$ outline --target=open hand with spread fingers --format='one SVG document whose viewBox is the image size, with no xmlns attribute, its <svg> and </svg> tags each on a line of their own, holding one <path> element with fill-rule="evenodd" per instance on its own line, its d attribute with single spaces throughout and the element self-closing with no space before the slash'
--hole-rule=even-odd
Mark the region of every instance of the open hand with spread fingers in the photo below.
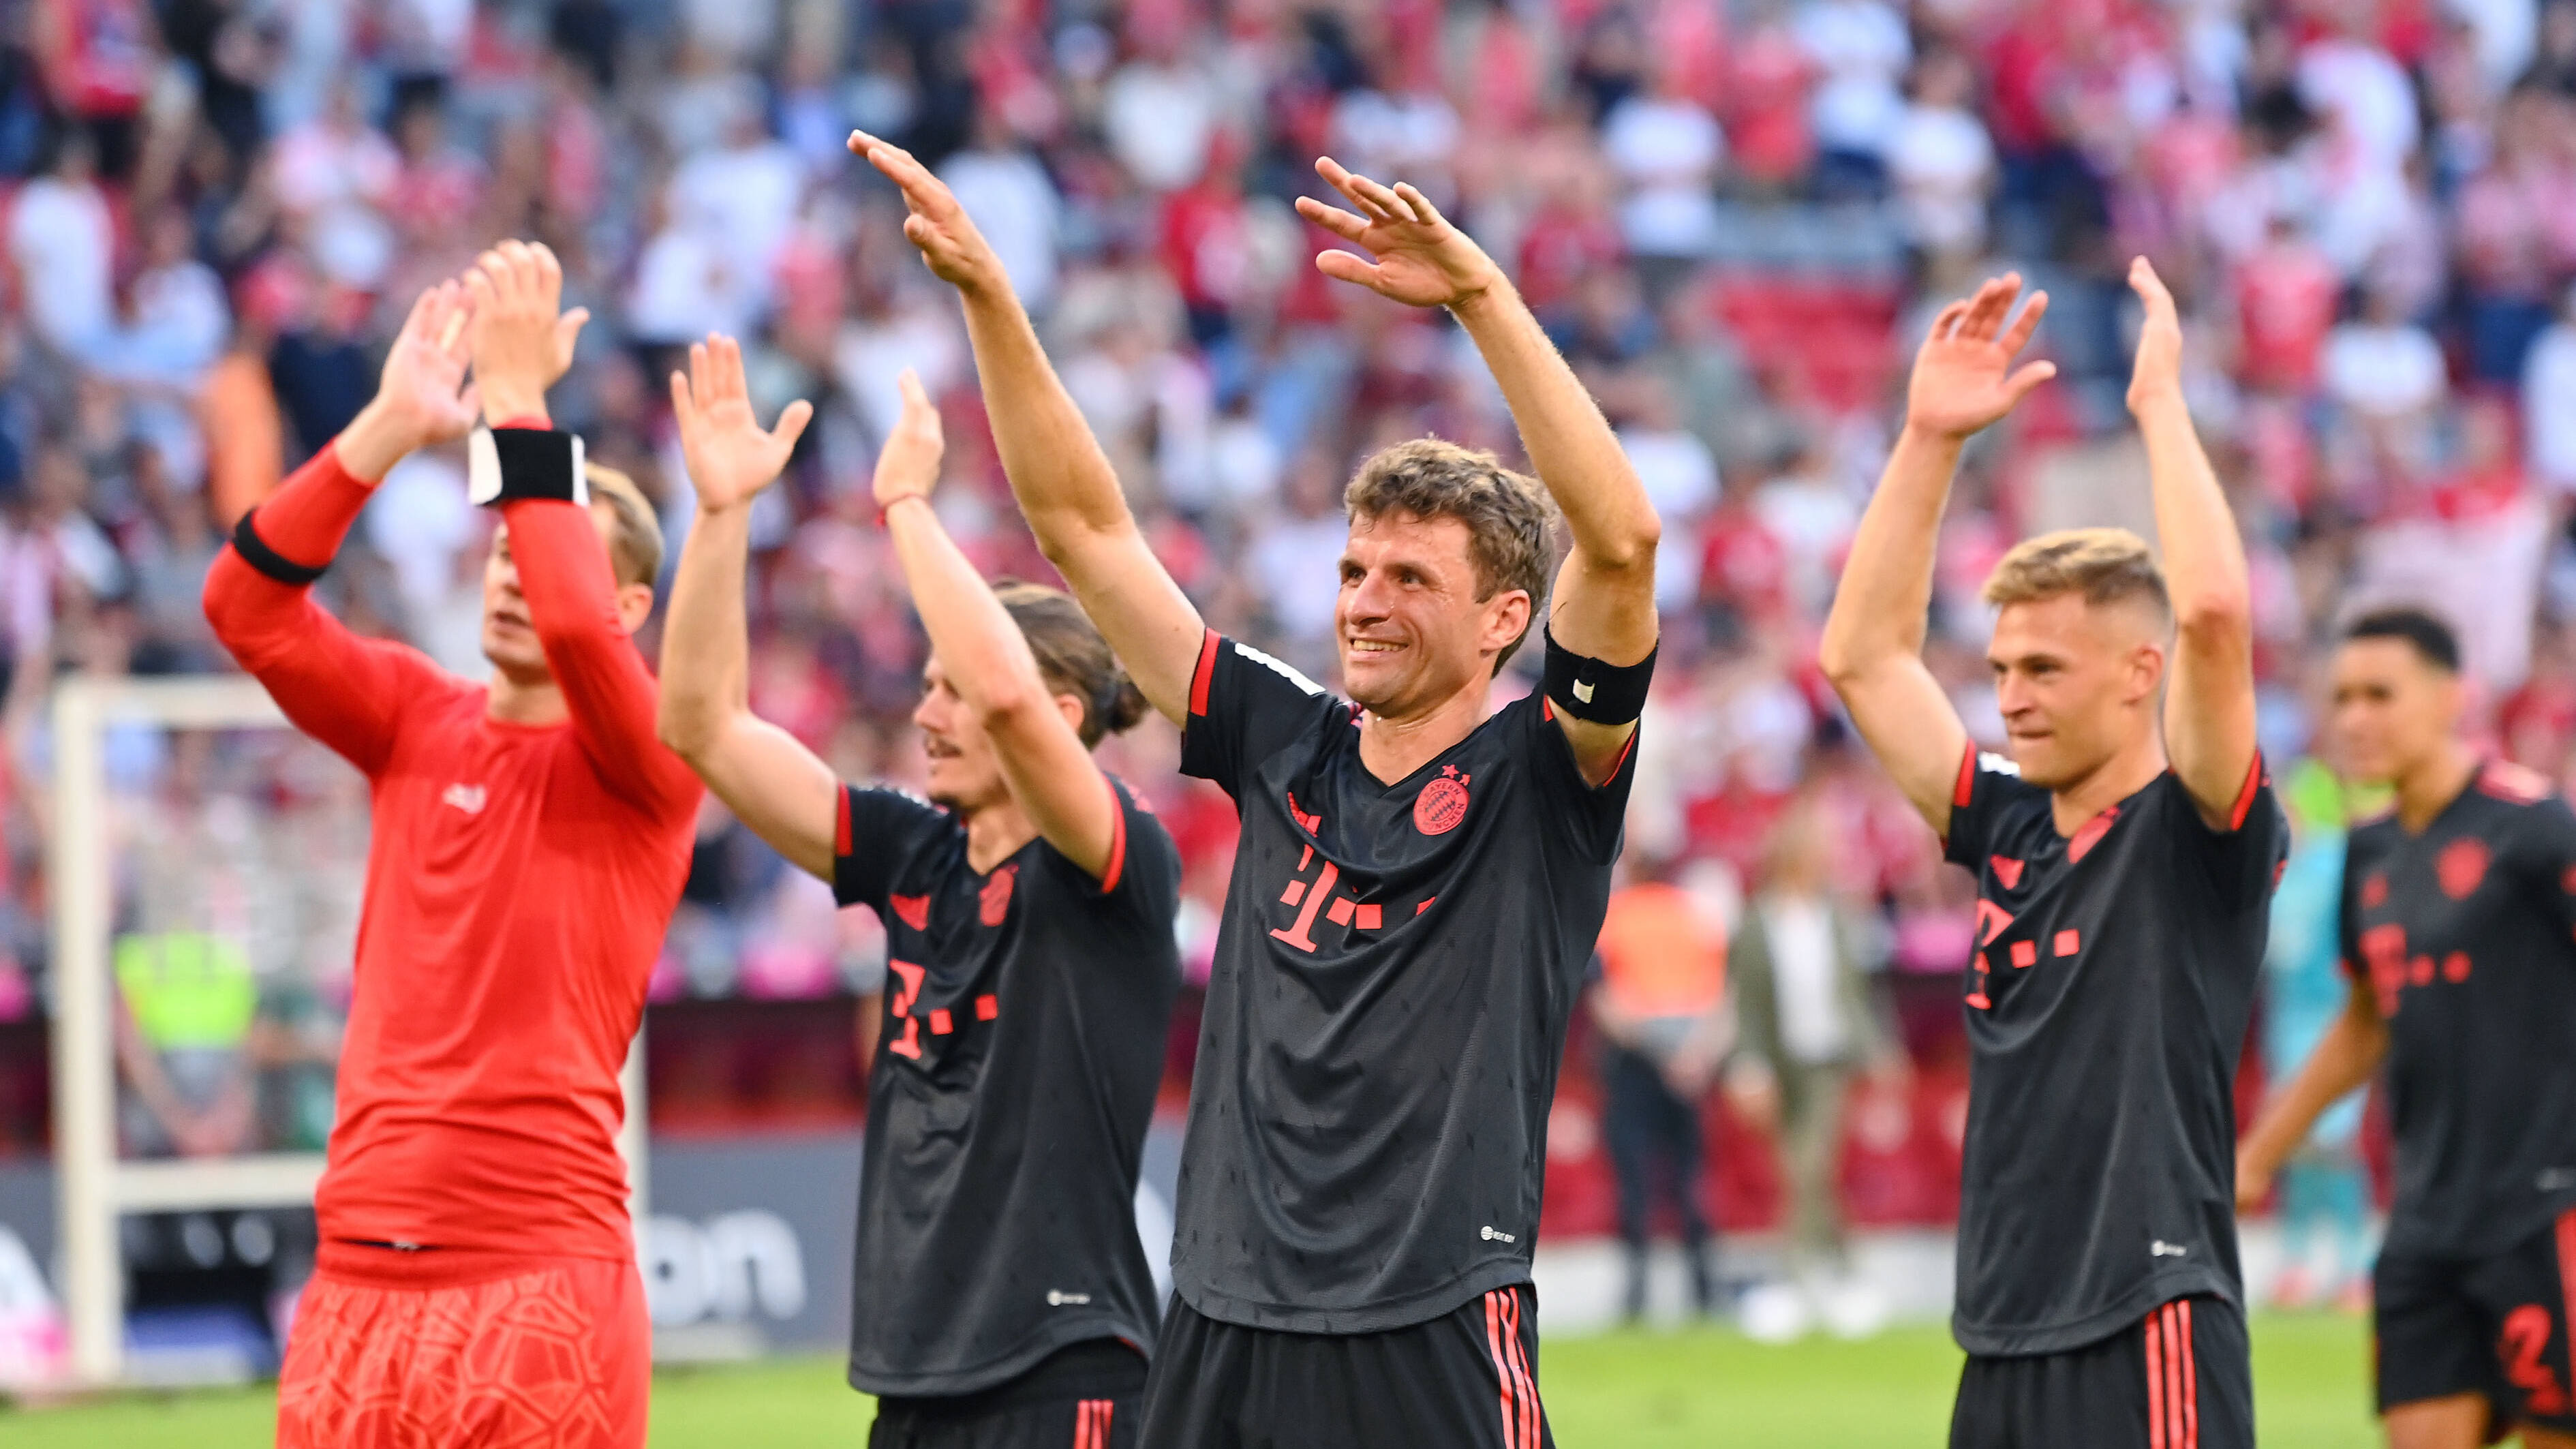
<svg viewBox="0 0 2576 1449">
<path fill-rule="evenodd" d="M 415 299 L 390 352 L 384 354 L 384 372 L 366 409 L 366 420 L 392 451 L 385 467 L 404 454 L 464 438 L 483 406 L 476 389 L 466 382 L 466 367 L 475 359 L 464 334 L 475 309 L 460 281 L 442 281 Z"/>
<path fill-rule="evenodd" d="M 579 332 L 591 314 L 585 309 L 561 312 L 563 274 L 560 262 L 546 245 L 507 240 L 481 255 L 463 278 L 472 298 L 471 351 L 485 416 L 493 421 L 545 416 L 544 393 L 570 369 Z"/>
<path fill-rule="evenodd" d="M 2143 255 L 2132 260 L 2128 278 L 2144 309 L 2127 403 L 2133 412 L 2156 401 L 2181 401 L 2183 337 L 2175 299 L 2149 261 Z"/>
<path fill-rule="evenodd" d="M 873 476 L 873 496 L 881 510 L 907 498 L 927 499 L 936 484 L 944 449 L 943 421 L 915 372 L 907 367 L 898 379 L 903 401 L 899 419 L 881 451 Z"/>
<path fill-rule="evenodd" d="M 2026 395 L 2056 374 L 2055 364 L 2042 360 L 2014 367 L 2014 360 L 2029 343 L 2047 309 L 2047 293 L 2037 291 L 2007 328 L 2023 284 L 2017 273 L 1986 281 L 1972 297 L 1947 305 L 1936 317 L 1916 357 L 1910 382 L 1906 426 L 1920 432 L 1961 440 L 2006 416 Z"/>
<path fill-rule="evenodd" d="M 862 131 L 853 131 L 847 140 L 848 150 L 863 157 L 903 193 L 908 213 L 904 226 L 905 237 L 918 249 L 934 275 L 970 295 L 1010 286 L 998 257 L 947 185 L 909 152 Z"/>
<path fill-rule="evenodd" d="M 1366 287 L 1394 300 L 1418 307 L 1454 307 L 1469 302 L 1505 281 L 1500 269 L 1473 240 L 1446 219 L 1418 189 L 1406 182 L 1390 187 L 1350 172 L 1328 157 L 1317 160 L 1316 171 L 1352 204 L 1348 211 L 1305 196 L 1296 200 L 1298 214 L 1373 254 L 1375 262 L 1336 248 L 1319 253 L 1315 263 L 1327 276 Z"/>
<path fill-rule="evenodd" d="M 704 342 L 691 344 L 689 373 L 672 373 L 670 387 L 688 473 L 702 511 L 719 512 L 747 502 L 782 473 L 814 411 L 809 402 L 801 399 L 788 403 L 772 429 L 762 430 L 752 409 L 739 342 L 724 334 L 710 334 Z"/>
</svg>

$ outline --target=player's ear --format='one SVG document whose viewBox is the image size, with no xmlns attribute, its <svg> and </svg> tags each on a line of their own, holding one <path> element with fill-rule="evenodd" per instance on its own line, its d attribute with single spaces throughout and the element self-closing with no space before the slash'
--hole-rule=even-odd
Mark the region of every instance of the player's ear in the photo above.
<svg viewBox="0 0 2576 1449">
<path fill-rule="evenodd" d="M 1531 626 L 1532 602 L 1527 590 L 1513 589 L 1499 592 L 1485 604 L 1484 650 L 1497 653 L 1525 635 Z"/>
<path fill-rule="evenodd" d="M 654 592 L 651 585 L 642 583 L 619 584 L 615 596 L 620 630 L 630 636 L 640 629 L 651 613 L 654 602 Z"/>
<path fill-rule="evenodd" d="M 2123 700 L 2132 704 L 2154 697 L 2163 684 L 2167 660 L 2165 650 L 2157 643 L 2142 643 L 2133 650 L 2130 659 L 2130 676 Z"/>
</svg>

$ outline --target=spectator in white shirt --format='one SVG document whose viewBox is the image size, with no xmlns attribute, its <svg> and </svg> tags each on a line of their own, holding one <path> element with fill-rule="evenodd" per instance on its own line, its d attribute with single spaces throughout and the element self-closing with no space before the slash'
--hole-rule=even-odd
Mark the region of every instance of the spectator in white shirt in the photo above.
<svg viewBox="0 0 2576 1449">
<path fill-rule="evenodd" d="M 2522 415 L 2526 432 L 2527 458 L 2533 476 L 2546 487 L 2559 493 L 2576 493 L 2576 285 L 2563 294 L 2557 320 L 2542 333 L 2526 356 L 2522 395 Z"/>
<path fill-rule="evenodd" d="M 1724 135 L 1716 119 L 1680 89 L 1678 67 L 1667 67 L 1653 94 L 1629 97 L 1611 110 L 1603 123 L 1602 151 L 1628 187 L 1619 211 L 1621 228 L 1631 252 L 1639 257 L 1681 259 L 1705 256 L 1717 240 L 1719 220 L 1712 187 L 1725 158 Z"/>
<path fill-rule="evenodd" d="M 1945 49 L 1929 52 L 1915 69 L 1914 97 L 1886 155 L 1892 183 L 1901 203 L 1910 240 L 1929 253 L 1973 256 L 1984 246 L 1987 199 L 1996 178 L 1996 155 L 1989 133 L 1973 109 L 1976 77 L 1964 58 L 1955 51 Z"/>
<path fill-rule="evenodd" d="M 105 199 L 95 180 L 95 148 L 85 134 L 75 131 L 66 133 L 50 171 L 21 188 L 9 213 L 8 248 L 18 271 L 22 301 L 37 336 L 57 350 L 76 357 L 84 355 L 106 338 L 113 321 L 112 265 L 114 252 L 112 224 Z"/>
<path fill-rule="evenodd" d="M 2334 400 L 2372 422 L 2397 423 L 2421 417 L 2442 401 L 2448 390 L 2447 366 L 2439 344 L 2427 330 L 2408 319 L 2393 294 L 2375 289 L 2367 293 L 2361 316 L 2338 325 L 2327 338 L 2321 362 L 2325 389 Z"/>
</svg>

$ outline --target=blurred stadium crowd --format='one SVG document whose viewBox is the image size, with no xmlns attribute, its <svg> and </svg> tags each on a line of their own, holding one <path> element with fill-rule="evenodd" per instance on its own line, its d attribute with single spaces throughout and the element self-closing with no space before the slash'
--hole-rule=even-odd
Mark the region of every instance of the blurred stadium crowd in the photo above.
<svg viewBox="0 0 2576 1449">
<path fill-rule="evenodd" d="M 924 650 L 866 490 L 903 367 L 919 368 L 949 417 L 948 524 L 990 572 L 1047 576 L 998 476 L 956 307 L 900 237 L 901 203 L 842 147 L 859 125 L 931 160 L 994 242 L 1171 568 L 1215 624 L 1328 678 L 1340 486 L 1365 451 L 1424 431 L 1516 453 L 1500 398 L 1454 327 L 1322 280 L 1308 260 L 1327 240 L 1291 210 L 1316 154 L 1420 185 L 1503 261 L 1604 404 L 1662 512 L 1665 638 L 1631 854 L 1723 901 L 1753 889 L 1784 819 L 1813 828 L 1841 895 L 1865 909 L 1916 1060 L 1952 1051 L 1970 888 L 1842 734 L 1812 662 L 1815 631 L 1887 443 L 1911 339 L 1935 303 L 2010 265 L 2052 293 L 2041 344 L 2062 377 L 1973 452 L 1944 533 L 1932 656 L 1975 730 L 1994 737 L 1977 584 L 2013 537 L 2075 522 L 2148 522 L 2145 463 L 2126 419 L 2125 259 L 2150 253 L 2186 302 L 2195 406 L 2247 529 L 2259 602 L 2265 747 L 2277 763 L 2310 754 L 2322 642 L 2340 612 L 2375 599 L 2431 600 L 2460 624 L 2501 750 L 2563 778 L 2576 722 L 2576 555 L 2567 527 L 2576 455 L 2576 0 L 1062 0 L 6 0 L 0 7 L 0 672 L 0 1022 L 34 1017 L 45 967 L 46 690 L 56 678 L 226 670 L 196 602 L 210 556 L 236 517 L 355 413 L 409 298 L 506 234 L 547 240 L 595 316 L 555 414 L 655 495 L 675 536 L 693 511 L 661 382 L 686 341 L 716 328 L 745 336 L 762 416 L 801 395 L 821 416 L 757 526 L 752 702 L 854 776 L 916 774 L 907 723 Z M 876 932 L 710 807 L 655 999 L 806 999 L 870 988 Z M 473 674 L 485 521 L 464 502 L 461 456 L 419 456 L 390 476 L 324 589 L 343 616 Z M 329 863 L 351 792 L 292 760 L 256 766 L 142 733 L 110 745 L 116 783 L 144 801 L 247 770 L 261 818 L 316 816 L 269 847 Z M 1155 793 L 1189 860 L 1184 946 L 1203 974 L 1234 827 L 1224 798 L 1175 779 L 1176 739 L 1160 726 L 1114 745 L 1112 766 Z M 238 843 L 274 831 L 200 811 L 157 829 L 159 871 L 258 877 Z M 128 932 L 208 931 L 258 889 L 189 882 L 165 921 L 137 889 Z M 284 1021 L 266 1060 L 328 1059 L 327 1031 Z"/>
</svg>

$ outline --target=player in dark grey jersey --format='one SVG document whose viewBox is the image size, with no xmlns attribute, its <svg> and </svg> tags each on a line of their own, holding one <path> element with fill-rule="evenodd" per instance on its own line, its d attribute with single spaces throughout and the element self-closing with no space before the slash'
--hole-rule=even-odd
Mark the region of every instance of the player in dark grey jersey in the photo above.
<svg viewBox="0 0 2576 1449">
<path fill-rule="evenodd" d="M 990 588 L 948 535 L 928 501 L 943 450 L 938 415 L 909 373 L 902 416 L 878 461 L 874 493 L 932 648 L 915 722 L 923 736 L 932 802 L 890 789 L 842 786 L 801 741 L 750 713 L 745 701 L 744 573 L 750 501 L 785 465 L 805 404 L 771 436 L 753 424 L 738 346 L 720 337 L 692 349 L 692 382 L 674 379 L 674 402 L 701 511 L 681 556 L 663 651 L 660 733 L 742 820 L 794 864 L 832 884 L 839 903 L 870 905 L 887 928 L 889 987 L 873 1063 L 857 1226 L 849 1381 L 880 1398 L 869 1442 L 881 1449 L 1124 1449 L 1135 1442 L 1147 1354 L 1158 1331 L 1153 1276 L 1137 1231 L 1133 1205 L 1180 972 L 1173 931 L 1180 867 L 1170 836 L 1089 754 L 1103 734 L 1135 724 L 1145 706 L 1081 611 L 1060 592 L 1020 585 Z"/>
<path fill-rule="evenodd" d="M 1544 1128 L 1569 1016 L 1604 909 L 1654 643 L 1655 513 L 1604 419 L 1494 263 L 1411 186 L 1387 187 L 1318 162 L 1348 209 L 1300 200 L 1303 216 L 1374 256 L 1326 251 L 1319 269 L 1413 306 L 1446 308 L 1483 354 L 1512 412 L 1539 479 L 1514 475 L 1488 456 L 1425 438 L 1380 452 L 1352 483 L 1336 625 L 1346 702 L 1259 653 L 1213 636 L 1151 552 L 1096 444 L 1050 368 L 995 259 L 953 197 L 909 156 L 862 135 L 851 142 L 907 194 L 907 235 L 961 295 L 1006 471 L 1037 536 L 1154 705 L 1185 728 L 1184 770 L 1216 781 L 1237 800 L 1244 826 L 1218 943 L 1183 1161 L 1174 1261 L 1176 1299 L 1153 1368 L 1143 1443 L 1168 1449 L 1295 1444 L 1541 1448 L 1551 1441 L 1537 1395 L 1530 1261 L 1544 1167 Z M 1547 687 L 1488 716 L 1491 678 L 1530 633 L 1545 635 Z M 1552 495 L 1572 546 L 1550 589 Z"/>
<path fill-rule="evenodd" d="M 1961 984 L 1972 1057 L 1953 1332 L 1968 1354 L 1951 1425 L 1953 1446 L 2251 1446 L 2250 1372 L 2232 1219 L 2232 1086 L 2287 831 L 2257 756 L 2247 564 L 2227 505 L 2194 433 L 2180 386 L 2181 333 L 2173 301 L 2143 258 L 2130 273 L 2146 312 L 2128 401 L 2145 440 L 2163 568 L 2134 534 L 2097 528 L 2032 538 L 2006 554 L 1985 588 L 1998 611 L 1989 653 L 2012 759 L 1981 756 L 1921 657 L 1939 521 L 1962 444 L 2052 374 L 2045 361 L 2013 366 L 2044 312 L 2044 293 L 2012 319 L 2020 281 L 2006 276 L 1940 313 L 1914 364 L 1906 425 L 1855 539 L 1823 640 L 1822 663 L 1873 750 L 1979 886 L 1977 949 Z"/>
<path fill-rule="evenodd" d="M 2484 760 L 2457 732 L 2464 701 L 2458 644 L 2449 627 L 2420 610 L 2390 609 L 2355 620 L 2335 661 L 2333 731 L 2338 757 L 2356 777 L 2394 785 L 2395 809 L 2349 833 L 2341 905 L 2342 956 L 2353 983 L 2348 1007 L 2247 1137 L 2240 1152 L 2239 1203 L 2252 1209 L 2318 1114 L 2386 1066 L 2395 1137 L 2396 1195 L 2374 1276 L 2377 1400 L 2392 1449 L 2470 1449 L 2516 1431 L 2527 1449 L 2576 1449 L 2576 1358 L 2571 1358 L 2570 1315 L 2576 1315 L 2576 815 L 2546 779 L 2512 764 Z"/>
</svg>

